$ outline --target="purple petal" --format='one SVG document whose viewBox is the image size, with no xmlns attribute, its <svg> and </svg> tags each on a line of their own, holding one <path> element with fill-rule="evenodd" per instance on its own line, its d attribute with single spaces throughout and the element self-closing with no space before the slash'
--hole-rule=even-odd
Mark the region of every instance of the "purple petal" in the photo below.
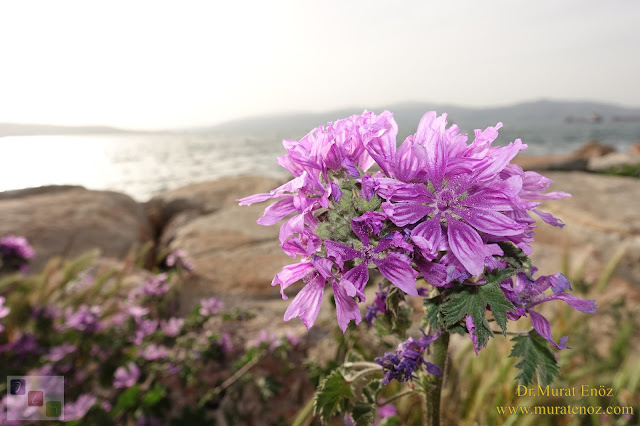
<svg viewBox="0 0 640 426">
<path fill-rule="evenodd" d="M 281 272 L 277 273 L 272 281 L 271 285 L 274 286 L 278 284 L 281 286 L 281 290 L 282 298 L 286 300 L 288 298 L 284 292 L 284 289 L 308 275 L 315 270 L 310 261 L 304 261 L 297 264 L 288 265 L 283 268 Z"/>
<path fill-rule="evenodd" d="M 398 150 L 396 154 L 395 171 L 395 177 L 404 182 L 410 182 L 425 170 L 428 161 L 426 149 L 422 146 L 414 143 L 413 136 L 409 136 L 403 143 Z"/>
<path fill-rule="evenodd" d="M 366 201 L 370 201 L 373 197 L 377 191 L 380 185 L 378 181 L 369 175 L 363 175 L 361 182 L 361 193 L 363 197 L 364 197 Z"/>
<path fill-rule="evenodd" d="M 472 275 L 477 276 L 481 274 L 484 269 L 485 247 L 478 233 L 468 225 L 452 218 L 450 215 L 447 215 L 448 225 L 448 240 L 451 250 L 455 256 Z"/>
<path fill-rule="evenodd" d="M 546 212 L 543 212 L 537 209 L 533 209 L 532 211 L 538 215 L 544 222 L 553 226 L 561 227 L 561 228 L 565 226 L 565 224 L 560 220 L 551 214 Z"/>
<path fill-rule="evenodd" d="M 387 176 L 392 176 L 392 170 L 396 149 L 396 138 L 398 129 L 391 113 L 386 111 L 377 117 L 377 122 L 364 125 L 362 131 L 362 139 L 366 149 L 369 154 L 376 162 Z"/>
<path fill-rule="evenodd" d="M 288 197 L 288 198 L 278 201 L 266 208 L 262 217 L 256 222 L 261 225 L 266 226 L 274 225 L 282 219 L 290 214 L 295 212 L 296 210 L 294 203 L 293 197 Z"/>
<path fill-rule="evenodd" d="M 341 243 L 326 239 L 324 242 L 325 247 L 327 251 L 327 257 L 331 258 L 336 261 L 336 262 L 342 270 L 345 262 L 361 256 L 361 253 Z"/>
<path fill-rule="evenodd" d="M 359 218 L 355 218 L 351 220 L 351 229 L 362 242 L 364 246 L 369 246 L 369 232 L 366 222 L 365 224 L 366 218 L 363 219 Z"/>
<path fill-rule="evenodd" d="M 371 211 L 367 211 L 362 216 L 352 219 L 351 225 L 353 230 L 354 223 L 363 224 L 364 228 L 364 231 L 358 231 L 364 233 L 367 237 L 367 243 L 368 241 L 368 234 L 371 233 L 377 235 L 379 235 L 382 230 L 386 216 L 385 214 L 379 212 Z M 356 231 L 356 235 L 358 235 L 363 242 L 365 241 Z"/>
<path fill-rule="evenodd" d="M 499 236 L 516 235 L 521 233 L 527 228 L 501 213 L 491 210 L 479 208 L 472 208 L 470 209 L 454 209 L 454 212 L 461 216 L 466 222 L 480 231 L 492 235 Z"/>
<path fill-rule="evenodd" d="M 284 321 L 288 321 L 295 317 L 299 317 L 307 329 L 311 328 L 317 317 L 321 305 L 325 284 L 325 279 L 318 274 L 315 279 L 313 279 L 304 287 L 299 292 L 289 306 L 284 315 Z"/>
<path fill-rule="evenodd" d="M 543 316 L 535 311 L 529 310 L 530 319 L 535 330 L 545 339 L 555 346 L 558 350 L 567 349 L 571 349 L 565 345 L 567 338 L 563 337 L 560 341 L 560 345 L 555 343 L 551 334 L 551 328 L 549 323 L 547 319 Z"/>
<path fill-rule="evenodd" d="M 361 315 L 360 310 L 357 304 L 352 298 L 348 296 L 344 289 L 338 284 L 334 283 L 333 288 L 336 305 L 337 320 L 340 328 L 344 333 L 350 321 L 354 319 L 357 326 L 361 321 Z"/>
<path fill-rule="evenodd" d="M 447 266 L 437 263 L 417 260 L 416 263 L 420 272 L 427 283 L 434 286 L 438 287 L 442 287 L 449 283 L 448 279 Z"/>
<path fill-rule="evenodd" d="M 466 327 L 473 344 L 474 349 L 476 356 L 478 356 L 479 350 L 477 340 L 477 336 L 475 333 L 476 326 L 472 316 L 470 315 L 466 315 L 465 318 Z"/>
<path fill-rule="evenodd" d="M 347 290 L 347 294 L 353 297 L 359 292 L 363 291 L 369 279 L 369 275 L 368 268 L 366 264 L 363 263 L 351 269 L 344 274 L 340 282 L 341 285 Z"/>
<path fill-rule="evenodd" d="M 595 304 L 595 300 L 588 300 L 580 299 L 570 294 L 564 293 L 558 293 L 545 298 L 531 305 L 532 306 L 551 300 L 562 300 L 569 304 L 572 308 L 581 312 L 591 314 L 595 314 L 598 306 Z"/>
<path fill-rule="evenodd" d="M 374 258 L 374 262 L 377 266 L 381 274 L 397 287 L 406 293 L 413 296 L 418 296 L 416 285 L 416 281 L 418 274 L 412 267 L 410 263 L 410 259 L 405 255 L 397 252 L 388 252 L 386 258 Z"/>
<path fill-rule="evenodd" d="M 430 362 L 425 362 L 425 367 L 427 371 L 431 374 L 438 376 L 442 375 L 441 374 L 441 368 L 437 365 Z"/>
<path fill-rule="evenodd" d="M 426 206 L 422 204 L 414 203 L 393 203 L 386 202 L 382 204 L 382 209 L 389 219 L 397 226 L 405 226 L 417 222 L 435 210 L 435 208 L 430 206 Z"/>
<path fill-rule="evenodd" d="M 542 276 L 535 280 L 544 284 L 545 288 L 551 287 L 554 294 L 555 293 L 562 293 L 566 290 L 572 291 L 572 289 L 569 280 L 562 273 L 557 273 L 547 276 Z"/>
<path fill-rule="evenodd" d="M 401 233 L 397 231 L 393 231 L 382 238 L 379 243 L 373 252 L 377 254 L 381 252 L 390 248 L 400 248 L 404 249 L 408 251 L 413 251 L 413 246 L 405 241 Z"/>
<path fill-rule="evenodd" d="M 440 221 L 440 215 L 436 215 L 436 216 L 422 223 L 415 227 L 411 234 L 411 239 L 421 250 L 426 259 L 433 259 L 436 254 L 442 238 L 442 231 Z"/>
<path fill-rule="evenodd" d="M 481 168 L 476 174 L 475 179 L 480 180 L 492 179 L 504 169 L 516 155 L 520 151 L 527 148 L 527 145 L 523 144 L 520 139 L 516 139 L 515 141 L 504 147 L 496 147 L 489 157 L 491 157 L 493 161 L 489 162 L 486 166 Z"/>
</svg>

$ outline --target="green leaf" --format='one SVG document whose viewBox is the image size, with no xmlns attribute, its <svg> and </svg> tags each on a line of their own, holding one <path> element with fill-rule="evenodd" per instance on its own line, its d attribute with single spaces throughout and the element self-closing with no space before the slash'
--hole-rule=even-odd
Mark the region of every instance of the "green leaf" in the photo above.
<svg viewBox="0 0 640 426">
<path fill-rule="evenodd" d="M 420 325 L 424 328 L 430 325 L 432 329 L 437 330 L 441 328 L 443 323 L 443 318 L 441 310 L 442 298 L 441 296 L 437 296 L 432 298 L 427 299 L 423 299 L 423 308 L 425 315 L 423 319 L 423 323 Z"/>
<path fill-rule="evenodd" d="M 516 377 L 523 385 L 528 386 L 533 382 L 534 377 L 537 377 L 539 385 L 545 386 L 552 383 L 559 373 L 559 367 L 554 354 L 551 350 L 547 341 L 543 338 L 533 329 L 527 336 L 516 336 L 511 339 L 515 343 L 509 356 L 522 358 L 515 365 L 520 371 Z"/>
<path fill-rule="evenodd" d="M 357 426 L 368 426 L 374 424 L 374 420 L 375 404 L 371 403 L 361 402 L 357 402 L 351 412 L 354 421 Z"/>
<path fill-rule="evenodd" d="M 340 370 L 335 370 L 323 380 L 317 390 L 314 400 L 314 413 L 320 416 L 321 421 L 326 424 L 331 417 L 337 413 L 344 410 L 345 404 L 349 399 L 355 398 L 351 384 L 346 381 Z"/>
<path fill-rule="evenodd" d="M 127 409 L 132 407 L 136 404 L 138 396 L 140 393 L 140 389 L 139 385 L 134 385 L 134 386 L 126 390 L 119 396 L 115 406 L 112 414 L 114 417 Z"/>
<path fill-rule="evenodd" d="M 153 388 L 144 395 L 143 400 L 143 405 L 147 407 L 151 407 L 155 405 L 162 400 L 166 393 L 167 388 L 158 383 L 156 383 Z"/>
<path fill-rule="evenodd" d="M 449 328 L 457 325 L 467 314 L 472 316 L 476 327 L 475 332 L 479 348 L 484 347 L 490 337 L 494 335 L 485 316 L 488 305 L 491 309 L 493 317 L 506 337 L 507 312 L 514 309 L 512 303 L 507 300 L 500 287 L 500 282 L 515 274 L 518 270 L 506 269 L 487 275 L 485 284 L 475 286 L 469 285 L 458 285 L 445 300 L 441 307 L 444 325 Z"/>
</svg>

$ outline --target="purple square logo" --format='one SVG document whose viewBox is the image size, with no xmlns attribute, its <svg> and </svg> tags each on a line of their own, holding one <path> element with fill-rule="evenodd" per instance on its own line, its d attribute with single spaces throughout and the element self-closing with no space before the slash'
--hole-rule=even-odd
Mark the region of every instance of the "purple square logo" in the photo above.
<svg viewBox="0 0 640 426">
<path fill-rule="evenodd" d="M 26 392 L 26 384 L 24 379 L 11 379 L 10 382 L 10 394 L 13 395 L 24 395 Z"/>
</svg>

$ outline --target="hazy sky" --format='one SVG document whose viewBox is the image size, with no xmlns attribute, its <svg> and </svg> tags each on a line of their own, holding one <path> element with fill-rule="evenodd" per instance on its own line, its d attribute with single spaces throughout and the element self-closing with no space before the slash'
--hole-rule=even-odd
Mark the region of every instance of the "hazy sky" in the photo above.
<svg viewBox="0 0 640 426">
<path fill-rule="evenodd" d="M 551 0 L 521 1 L 388 1 L 369 0 L 213 1 L 51 1 L 8 0 L 0 3 L 0 122 L 39 122 L 57 124 L 102 124 L 141 128 L 163 128 L 210 124 L 238 117 L 296 111 L 317 111 L 349 106 L 374 108 L 394 102 L 419 101 L 479 106 L 501 104 L 543 98 L 604 101 L 640 107 L 640 1 Z"/>
</svg>

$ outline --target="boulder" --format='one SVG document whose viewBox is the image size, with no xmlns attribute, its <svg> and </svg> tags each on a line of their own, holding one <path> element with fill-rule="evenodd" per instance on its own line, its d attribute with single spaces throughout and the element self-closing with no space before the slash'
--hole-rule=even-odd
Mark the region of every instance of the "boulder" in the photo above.
<svg viewBox="0 0 640 426">
<path fill-rule="evenodd" d="M 573 153 L 573 157 L 579 158 L 588 159 L 596 157 L 601 157 L 610 153 L 615 152 L 615 148 L 607 145 L 602 144 L 597 141 L 589 141 L 580 148 Z"/>
<path fill-rule="evenodd" d="M 640 142 L 637 142 L 629 148 L 628 153 L 632 155 L 640 155 Z"/>
<path fill-rule="evenodd" d="M 277 289 L 270 286 L 273 277 L 283 266 L 297 261 L 281 253 L 278 240 L 279 226 L 264 227 L 255 223 L 270 202 L 247 206 L 238 206 L 236 199 L 261 192 L 267 192 L 285 181 L 259 177 L 238 177 L 191 185 L 161 194 L 150 201 L 149 208 L 157 223 L 165 223 L 158 233 L 158 248 L 161 252 L 184 248 L 194 264 L 194 272 L 183 291 L 182 306 L 191 306 L 201 297 L 230 295 L 279 297 Z"/>
<path fill-rule="evenodd" d="M 27 189 L 0 193 L 0 235 L 12 234 L 25 236 L 36 251 L 36 256 L 31 262 L 31 269 L 38 272 L 52 256 L 60 256 L 72 258 L 97 247 L 106 257 L 124 258 L 131 249 L 139 247 L 152 239 L 149 224 L 142 207 L 131 198 L 123 194 L 106 191 L 93 191 L 74 186 L 53 186 Z"/>
<path fill-rule="evenodd" d="M 553 273 L 563 270 L 563 258 L 567 257 L 570 267 L 574 270 L 582 264 L 586 267 L 585 273 L 600 274 L 605 266 L 617 253 L 624 249 L 624 254 L 617 268 L 617 274 L 627 281 L 640 288 L 640 206 L 640 186 L 637 179 L 632 178 L 600 175 L 580 172 L 549 172 L 543 174 L 554 180 L 551 190 L 571 193 L 573 197 L 555 201 L 546 201 L 539 209 L 553 213 L 567 225 L 562 230 L 539 221 L 536 230 L 533 258 L 535 264 L 539 265 L 542 273 Z"/>
<path fill-rule="evenodd" d="M 640 155 L 635 155 L 624 153 L 613 152 L 601 157 L 594 157 L 588 160 L 588 170 L 593 171 L 605 171 L 622 167 L 640 165 Z"/>
</svg>

